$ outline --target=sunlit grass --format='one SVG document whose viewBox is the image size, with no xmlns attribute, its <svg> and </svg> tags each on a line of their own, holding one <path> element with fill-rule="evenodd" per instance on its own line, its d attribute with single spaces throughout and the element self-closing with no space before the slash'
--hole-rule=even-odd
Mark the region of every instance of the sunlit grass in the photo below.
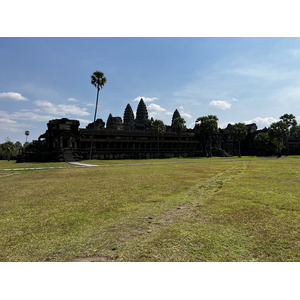
<svg viewBox="0 0 300 300">
<path fill-rule="evenodd" d="M 296 159 L 252 160 L 245 161 L 236 159 L 230 162 L 227 158 L 216 162 L 206 159 L 201 163 L 148 165 L 107 168 L 89 168 L 6 172 L 0 173 L 0 261 L 299 261 L 300 245 L 300 190 L 299 186 L 300 172 L 300 160 Z"/>
<path fill-rule="evenodd" d="M 16 161 L 14 160 L 6 161 L 8 160 L 0 160 L 0 169 L 10 169 L 29 168 L 34 168 L 51 167 L 55 167 L 70 166 L 68 163 L 64 162 L 47 162 L 43 163 L 37 162 L 32 162 L 16 163 Z"/>
<path fill-rule="evenodd" d="M 124 164 L 147 164 L 158 163 L 162 164 L 167 163 L 174 163 L 197 162 L 206 162 L 225 161 L 238 160 L 243 161 L 241 160 L 266 159 L 277 159 L 274 157 L 267 157 L 245 156 L 241 157 L 235 156 L 231 156 L 233 157 L 210 157 L 212 158 L 202 157 L 180 158 L 176 158 L 154 159 L 133 159 L 111 160 L 85 160 L 80 162 L 82 163 L 100 165 L 104 165 L 117 164 L 115 165 Z"/>
</svg>

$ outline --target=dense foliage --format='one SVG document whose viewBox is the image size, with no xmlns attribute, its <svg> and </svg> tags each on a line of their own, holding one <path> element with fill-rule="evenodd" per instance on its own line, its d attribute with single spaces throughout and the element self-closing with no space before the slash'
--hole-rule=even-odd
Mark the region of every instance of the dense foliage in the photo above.
<svg viewBox="0 0 300 300">
<path fill-rule="evenodd" d="M 241 157 L 241 154 L 240 143 L 243 139 L 244 140 L 247 135 L 247 128 L 245 124 L 243 123 L 235 123 L 231 128 L 231 134 L 233 138 L 238 144 L 238 156 Z"/>
<path fill-rule="evenodd" d="M 23 148 L 24 148 L 20 142 L 18 140 L 15 144 L 12 142 L 7 138 L 5 143 L 2 143 L 0 146 L 0 159 L 5 159 L 9 160 L 12 159 L 16 159 L 16 157 Z"/>
<path fill-rule="evenodd" d="M 195 128 L 194 128 L 196 133 L 202 138 L 203 138 L 204 146 L 207 158 L 208 157 L 212 157 L 212 136 L 217 133 L 218 133 L 218 118 L 214 115 L 209 115 L 207 116 L 199 117 L 196 121 Z"/>
<path fill-rule="evenodd" d="M 289 129 L 287 124 L 285 122 L 281 121 L 273 123 L 272 123 L 269 129 L 269 135 L 272 140 L 277 143 L 277 154 L 279 158 L 281 155 L 282 149 L 284 144 L 284 140 L 288 137 L 289 133 Z"/>
</svg>

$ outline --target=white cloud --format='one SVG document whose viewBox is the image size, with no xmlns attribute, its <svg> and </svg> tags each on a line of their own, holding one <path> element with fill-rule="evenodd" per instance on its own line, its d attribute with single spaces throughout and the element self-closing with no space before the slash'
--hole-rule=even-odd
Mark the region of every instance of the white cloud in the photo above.
<svg viewBox="0 0 300 300">
<path fill-rule="evenodd" d="M 160 112 L 164 112 L 167 110 L 158 105 L 153 103 L 151 103 L 148 107 L 149 110 Z"/>
<path fill-rule="evenodd" d="M 142 98 L 145 103 L 150 102 L 152 102 L 158 99 L 159 98 L 153 97 L 152 98 L 141 96 L 136 97 L 133 101 L 134 102 L 139 102 Z"/>
<path fill-rule="evenodd" d="M 259 127 L 268 127 L 273 123 L 278 121 L 279 120 L 272 117 L 256 117 L 256 118 L 249 120 L 244 121 L 245 124 L 250 124 L 254 123 Z"/>
<path fill-rule="evenodd" d="M 18 120 L 38 121 L 46 122 L 53 118 L 53 116 L 49 115 L 44 115 L 37 112 L 25 111 L 18 111 L 20 112 L 15 112 L 10 115 L 11 118 Z"/>
<path fill-rule="evenodd" d="M 180 112 L 181 117 L 184 117 L 189 119 L 193 117 L 189 114 L 185 112 Z"/>
<path fill-rule="evenodd" d="M 13 120 L 13 117 L 8 113 L 4 111 L 0 111 L 0 127 L 2 132 L 5 132 L 5 134 L 8 132 L 21 132 L 26 128 L 26 124 L 18 123 L 17 121 Z"/>
<path fill-rule="evenodd" d="M 81 108 L 76 105 L 60 104 L 55 104 L 48 101 L 37 100 L 36 102 L 35 100 L 35 104 L 40 108 L 41 112 L 51 114 L 57 116 L 65 116 L 69 115 L 82 116 L 87 116 L 91 114 L 86 111 L 86 108 Z"/>
<path fill-rule="evenodd" d="M 214 100 L 210 102 L 209 105 L 210 106 L 217 108 L 217 109 L 226 110 L 231 108 L 232 104 L 227 101 L 218 100 Z"/>
<path fill-rule="evenodd" d="M 2 93 L 0 93 L 0 99 L 8 100 L 19 101 L 27 101 L 28 99 L 20 94 L 21 93 L 11 92 L 4 93 L 6 92 Z"/>
<path fill-rule="evenodd" d="M 71 98 L 73 97 L 66 99 L 70 102 L 79 102 L 79 100 L 75 98 Z"/>
<path fill-rule="evenodd" d="M 169 116 L 174 114 L 173 113 L 168 111 L 164 108 L 159 105 L 152 103 L 148 106 L 149 116 L 151 118 L 155 118 L 164 119 L 165 116 Z"/>
<path fill-rule="evenodd" d="M 2 120 L 3 123 L 5 119 L 7 123 L 16 123 L 18 122 L 12 120 L 18 120 L 39 121 L 48 121 L 53 117 L 50 115 L 43 115 L 36 111 L 23 110 L 19 110 L 21 111 L 10 113 L 9 113 L 5 111 L 0 111 L 0 117 Z"/>
<path fill-rule="evenodd" d="M 184 111 L 184 107 L 182 106 L 179 107 L 179 112 L 182 118 L 188 118 L 189 119 L 193 117 L 188 113 Z"/>
<path fill-rule="evenodd" d="M 82 119 L 78 118 L 77 120 L 81 123 L 79 124 L 88 124 L 92 121 L 90 120 Z"/>
<path fill-rule="evenodd" d="M 17 122 L 13 120 L 6 118 L 0 118 L 0 125 L 1 123 L 12 124 L 16 124 Z"/>
</svg>

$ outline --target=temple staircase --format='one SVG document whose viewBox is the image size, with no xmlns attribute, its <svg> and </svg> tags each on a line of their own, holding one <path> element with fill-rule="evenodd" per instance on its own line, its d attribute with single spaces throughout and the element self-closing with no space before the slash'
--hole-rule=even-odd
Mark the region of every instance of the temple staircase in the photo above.
<svg viewBox="0 0 300 300">
<path fill-rule="evenodd" d="M 80 155 L 76 152 L 75 152 L 72 150 L 65 150 L 63 153 L 63 157 L 65 162 L 73 162 L 81 160 L 81 159 Z"/>
</svg>

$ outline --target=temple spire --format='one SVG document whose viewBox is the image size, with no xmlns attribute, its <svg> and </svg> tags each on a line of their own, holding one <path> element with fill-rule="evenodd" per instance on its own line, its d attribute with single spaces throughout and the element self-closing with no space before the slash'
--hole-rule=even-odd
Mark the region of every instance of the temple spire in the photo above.
<svg viewBox="0 0 300 300">
<path fill-rule="evenodd" d="M 182 117 L 181 116 L 177 109 L 176 109 L 173 114 L 172 121 L 173 124 L 174 119 L 178 118 Z"/>
<path fill-rule="evenodd" d="M 141 129 L 142 130 L 146 128 L 149 124 L 148 113 L 147 108 L 142 98 L 141 99 L 138 105 L 137 110 L 135 124 L 137 129 Z"/>
<path fill-rule="evenodd" d="M 134 128 L 135 123 L 133 110 L 132 109 L 130 105 L 131 104 L 127 104 L 126 108 L 125 108 L 123 120 L 124 125 L 124 129 L 127 130 L 133 130 Z"/>
</svg>

